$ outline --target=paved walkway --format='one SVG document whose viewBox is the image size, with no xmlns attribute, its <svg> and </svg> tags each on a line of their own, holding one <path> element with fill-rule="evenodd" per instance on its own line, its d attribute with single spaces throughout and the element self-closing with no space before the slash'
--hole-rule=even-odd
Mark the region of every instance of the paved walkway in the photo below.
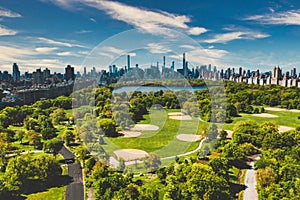
<svg viewBox="0 0 300 200">
<path fill-rule="evenodd" d="M 250 166 L 253 168 L 246 171 L 245 179 L 245 183 L 244 183 L 247 188 L 245 189 L 244 194 L 244 200 L 258 200 L 258 196 L 256 188 L 256 178 L 255 173 L 256 175 L 254 168 L 253 170 L 254 165 L 254 161 L 253 160 L 250 164 Z M 258 157 L 254 160 L 258 160 L 260 158 Z"/>
<path fill-rule="evenodd" d="M 84 188 L 82 174 L 81 164 L 79 163 L 73 163 L 75 158 L 74 154 L 70 151 L 69 151 L 64 145 L 60 151 L 60 154 L 63 156 L 66 161 L 68 169 L 68 177 L 69 175 L 72 179 L 72 181 L 71 183 L 67 185 L 65 196 L 65 200 L 84 200 Z"/>
</svg>

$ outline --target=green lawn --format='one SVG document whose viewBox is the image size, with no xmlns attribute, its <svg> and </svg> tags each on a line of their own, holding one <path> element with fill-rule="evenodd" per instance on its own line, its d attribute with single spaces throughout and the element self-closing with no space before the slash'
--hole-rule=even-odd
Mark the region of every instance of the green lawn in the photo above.
<svg viewBox="0 0 300 200">
<path fill-rule="evenodd" d="M 298 116 L 300 116 L 300 113 L 285 111 L 266 111 L 265 113 L 273 114 L 279 116 L 276 118 L 266 118 L 253 116 L 252 114 L 241 114 L 241 117 L 237 117 L 233 118 L 233 122 L 230 124 L 224 124 L 224 125 L 223 129 L 230 130 L 232 130 L 235 124 L 240 121 L 251 120 L 252 120 L 260 124 L 267 121 L 272 122 L 278 125 L 287 126 L 295 128 L 300 125 L 300 119 L 299 121 Z"/>
<path fill-rule="evenodd" d="M 198 127 L 202 123 L 196 117 L 191 120 L 183 121 L 171 119 L 167 116 L 167 112 L 177 112 L 180 110 L 152 110 L 149 115 L 145 115 L 145 120 L 140 121 L 139 123 L 149 123 L 155 125 L 159 127 L 159 131 L 143 131 L 141 136 L 136 138 L 104 138 L 107 145 L 103 145 L 106 151 L 110 154 L 115 150 L 120 149 L 125 149 L 130 148 L 143 150 L 147 152 L 154 152 L 161 157 L 177 155 L 196 148 L 200 142 L 195 142 L 193 143 L 181 141 L 176 139 L 176 134 L 196 134 Z"/>
<path fill-rule="evenodd" d="M 49 189 L 48 191 L 42 192 L 37 193 L 28 195 L 26 199 L 29 200 L 42 200 L 40 199 L 47 200 L 65 200 L 64 195 L 66 187 L 67 186 L 61 186 L 63 187 L 58 187 Z"/>
</svg>

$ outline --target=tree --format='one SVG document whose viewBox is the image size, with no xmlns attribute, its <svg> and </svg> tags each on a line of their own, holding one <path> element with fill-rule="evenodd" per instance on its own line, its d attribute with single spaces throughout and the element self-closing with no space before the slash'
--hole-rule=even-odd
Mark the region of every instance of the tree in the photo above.
<svg viewBox="0 0 300 200">
<path fill-rule="evenodd" d="M 227 138 L 228 134 L 225 130 L 223 130 L 221 131 L 219 136 L 221 140 L 225 140 Z"/>
<path fill-rule="evenodd" d="M 57 108 L 59 109 L 54 110 L 50 115 L 53 124 L 58 124 L 63 121 L 67 120 L 65 111 L 61 108 Z"/>
<path fill-rule="evenodd" d="M 149 171 L 153 172 L 157 170 L 161 164 L 161 162 L 159 156 L 155 155 L 157 154 L 151 153 L 150 154 L 145 160 L 145 166 Z"/>
<path fill-rule="evenodd" d="M 193 116 L 199 116 L 200 112 L 199 110 L 199 106 L 197 102 L 191 102 L 187 101 L 183 103 L 183 108 L 186 113 Z"/>
<path fill-rule="evenodd" d="M 4 114 L 0 114 L 0 125 L 1 127 L 6 128 L 10 125 L 10 121 L 8 116 Z"/>
<path fill-rule="evenodd" d="M 29 137 L 29 145 L 31 145 L 35 147 L 37 149 L 42 149 L 42 145 L 43 145 L 41 141 L 41 135 L 39 134 L 33 133 L 35 134 L 31 134 Z"/>
<path fill-rule="evenodd" d="M 238 113 L 236 108 L 233 104 L 229 104 L 226 109 L 227 109 L 227 111 L 229 115 L 229 116 L 234 117 L 238 116 Z"/>
<path fill-rule="evenodd" d="M 10 143 L 8 139 L 8 137 L 6 133 L 0 133 L 0 166 L 1 168 L 4 166 L 6 159 L 5 157 L 6 153 L 10 148 Z M 1 170 L 1 171 L 3 170 L 2 168 Z"/>
<path fill-rule="evenodd" d="M 230 167 L 228 159 L 223 157 L 218 157 L 211 159 L 209 162 L 209 166 L 211 166 L 214 172 L 218 175 L 223 177 L 227 180 L 229 180 L 229 169 Z"/>
<path fill-rule="evenodd" d="M 75 142 L 75 136 L 73 132 L 74 131 L 69 130 L 65 130 L 63 134 L 62 135 L 63 140 L 65 141 L 66 145 L 69 145 L 73 142 Z"/>
<path fill-rule="evenodd" d="M 206 132 L 206 137 L 208 141 L 211 141 L 216 139 L 218 135 L 218 130 L 216 124 L 212 124 L 209 128 L 207 134 Z"/>
<path fill-rule="evenodd" d="M 83 163 L 83 167 L 86 167 L 84 166 L 85 164 L 85 162 L 84 161 L 89 152 L 87 148 L 84 146 L 79 146 L 79 147 L 75 149 L 75 153 Z"/>
<path fill-rule="evenodd" d="M 43 155 L 38 157 L 35 157 L 30 154 L 24 154 L 26 155 L 21 155 L 10 159 L 7 166 L 4 176 L 5 180 L 5 185 L 9 191 L 18 190 L 24 185 L 26 184 L 28 180 L 39 180 L 43 181 L 57 175 L 61 174 L 61 169 L 59 163 L 52 157 Z"/>
<path fill-rule="evenodd" d="M 52 123 L 50 118 L 49 117 L 44 115 L 40 115 L 38 119 L 39 125 L 40 123 L 40 128 L 41 130 L 46 129 L 53 129 L 54 127 Z"/>
<path fill-rule="evenodd" d="M 125 161 L 122 159 L 119 160 L 118 171 L 124 171 L 126 166 L 125 165 Z"/>
<path fill-rule="evenodd" d="M 43 147 L 43 151 L 47 153 L 52 153 L 55 157 L 58 154 L 61 149 L 63 145 L 63 141 L 61 141 L 56 138 L 49 140 L 45 142 Z"/>
<path fill-rule="evenodd" d="M 47 140 L 55 138 L 57 136 L 56 129 L 54 128 L 46 128 L 41 130 L 42 138 L 42 139 Z"/>
<path fill-rule="evenodd" d="M 268 167 L 264 168 L 266 169 L 258 169 L 256 173 L 257 175 L 257 181 L 259 186 L 262 187 L 266 187 L 276 183 L 277 174 L 275 172 L 272 168 Z"/>
<path fill-rule="evenodd" d="M 23 139 L 25 136 L 25 132 L 21 130 L 17 131 L 15 135 L 15 139 L 17 140 L 22 144 Z"/>
<path fill-rule="evenodd" d="M 116 131 L 116 126 L 115 122 L 111 119 L 104 118 L 106 119 L 100 119 L 99 121 L 99 125 L 103 132 L 104 132 L 105 136 L 112 137 L 114 137 L 118 135 Z"/>
<path fill-rule="evenodd" d="M 28 117 L 24 119 L 24 124 L 26 129 L 29 130 L 35 130 L 35 127 L 39 126 L 38 125 L 38 123 L 36 119 L 29 117 Z"/>
</svg>

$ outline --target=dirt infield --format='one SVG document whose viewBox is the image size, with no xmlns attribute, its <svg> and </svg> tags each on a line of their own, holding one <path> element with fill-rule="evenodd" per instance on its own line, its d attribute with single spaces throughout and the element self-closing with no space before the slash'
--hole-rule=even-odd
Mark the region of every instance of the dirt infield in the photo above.
<svg viewBox="0 0 300 200">
<path fill-rule="evenodd" d="M 146 130 L 154 131 L 159 129 L 159 127 L 155 125 L 147 124 L 136 124 L 132 129 L 131 127 L 130 131 L 148 131 Z"/>
<path fill-rule="evenodd" d="M 123 137 L 126 138 L 137 137 L 141 135 L 141 132 L 133 131 L 123 131 L 119 133 L 123 134 Z"/>
<path fill-rule="evenodd" d="M 114 156 L 117 160 L 121 160 L 121 159 L 125 161 L 125 162 L 130 161 L 138 160 L 146 157 L 150 155 L 146 152 L 141 150 L 135 149 L 120 149 L 122 150 L 118 150 L 114 151 Z"/>
<path fill-rule="evenodd" d="M 279 130 L 280 133 L 292 130 L 294 130 L 294 128 L 285 126 L 279 126 L 278 130 Z"/>
<path fill-rule="evenodd" d="M 169 113 L 168 114 L 170 119 L 179 120 L 190 120 L 192 119 L 191 116 L 185 114 L 181 112 L 171 112 Z"/>
<path fill-rule="evenodd" d="M 259 114 L 253 114 L 252 116 L 260 117 L 265 118 L 275 118 L 279 117 L 276 115 L 265 113 L 261 113 Z"/>
<path fill-rule="evenodd" d="M 183 141 L 189 142 L 193 142 L 201 140 L 201 136 L 200 135 L 188 134 L 180 134 L 176 136 L 177 139 Z"/>
<path fill-rule="evenodd" d="M 186 115 L 184 113 L 180 112 L 169 112 L 168 115 L 171 116 L 181 116 Z"/>
<path fill-rule="evenodd" d="M 179 120 L 192 120 L 191 116 L 187 115 L 183 115 L 181 116 L 169 116 L 170 119 Z"/>
<path fill-rule="evenodd" d="M 265 108 L 265 110 L 274 111 L 282 111 L 295 112 L 299 112 L 300 114 L 300 110 L 293 109 L 287 110 L 289 109 L 280 108 L 276 108 L 269 107 Z"/>
</svg>

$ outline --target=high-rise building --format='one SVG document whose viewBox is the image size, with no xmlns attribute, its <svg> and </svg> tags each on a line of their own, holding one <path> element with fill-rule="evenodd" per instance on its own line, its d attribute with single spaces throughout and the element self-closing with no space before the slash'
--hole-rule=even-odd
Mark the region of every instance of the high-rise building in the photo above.
<svg viewBox="0 0 300 200">
<path fill-rule="evenodd" d="M 70 66 L 72 65 L 67 65 L 67 67 L 65 69 L 65 80 L 68 80 L 66 81 L 70 80 L 74 80 L 75 78 L 74 69 L 75 68 Z"/>
<path fill-rule="evenodd" d="M 47 67 L 43 72 L 44 79 L 50 78 L 50 71 Z"/>
<path fill-rule="evenodd" d="M 127 55 L 127 68 L 129 72 L 130 70 L 130 55 Z"/>
<path fill-rule="evenodd" d="M 33 72 L 32 76 L 33 78 L 33 82 L 36 84 L 43 84 L 44 82 L 44 77 L 43 73 L 40 68 L 38 69 L 34 72 Z"/>
<path fill-rule="evenodd" d="M 279 81 L 282 77 L 282 70 L 278 67 L 280 66 L 275 66 L 272 72 L 271 83 L 272 84 L 278 85 L 279 83 Z"/>
<path fill-rule="evenodd" d="M 86 77 L 87 75 L 87 71 L 85 66 L 84 69 L 83 77 Z"/>
<path fill-rule="evenodd" d="M 19 81 L 20 79 L 20 72 L 17 64 L 15 62 L 13 65 L 13 81 Z"/>
<path fill-rule="evenodd" d="M 296 78 L 297 76 L 296 68 L 293 68 L 291 71 L 291 76 L 292 78 Z"/>
</svg>

